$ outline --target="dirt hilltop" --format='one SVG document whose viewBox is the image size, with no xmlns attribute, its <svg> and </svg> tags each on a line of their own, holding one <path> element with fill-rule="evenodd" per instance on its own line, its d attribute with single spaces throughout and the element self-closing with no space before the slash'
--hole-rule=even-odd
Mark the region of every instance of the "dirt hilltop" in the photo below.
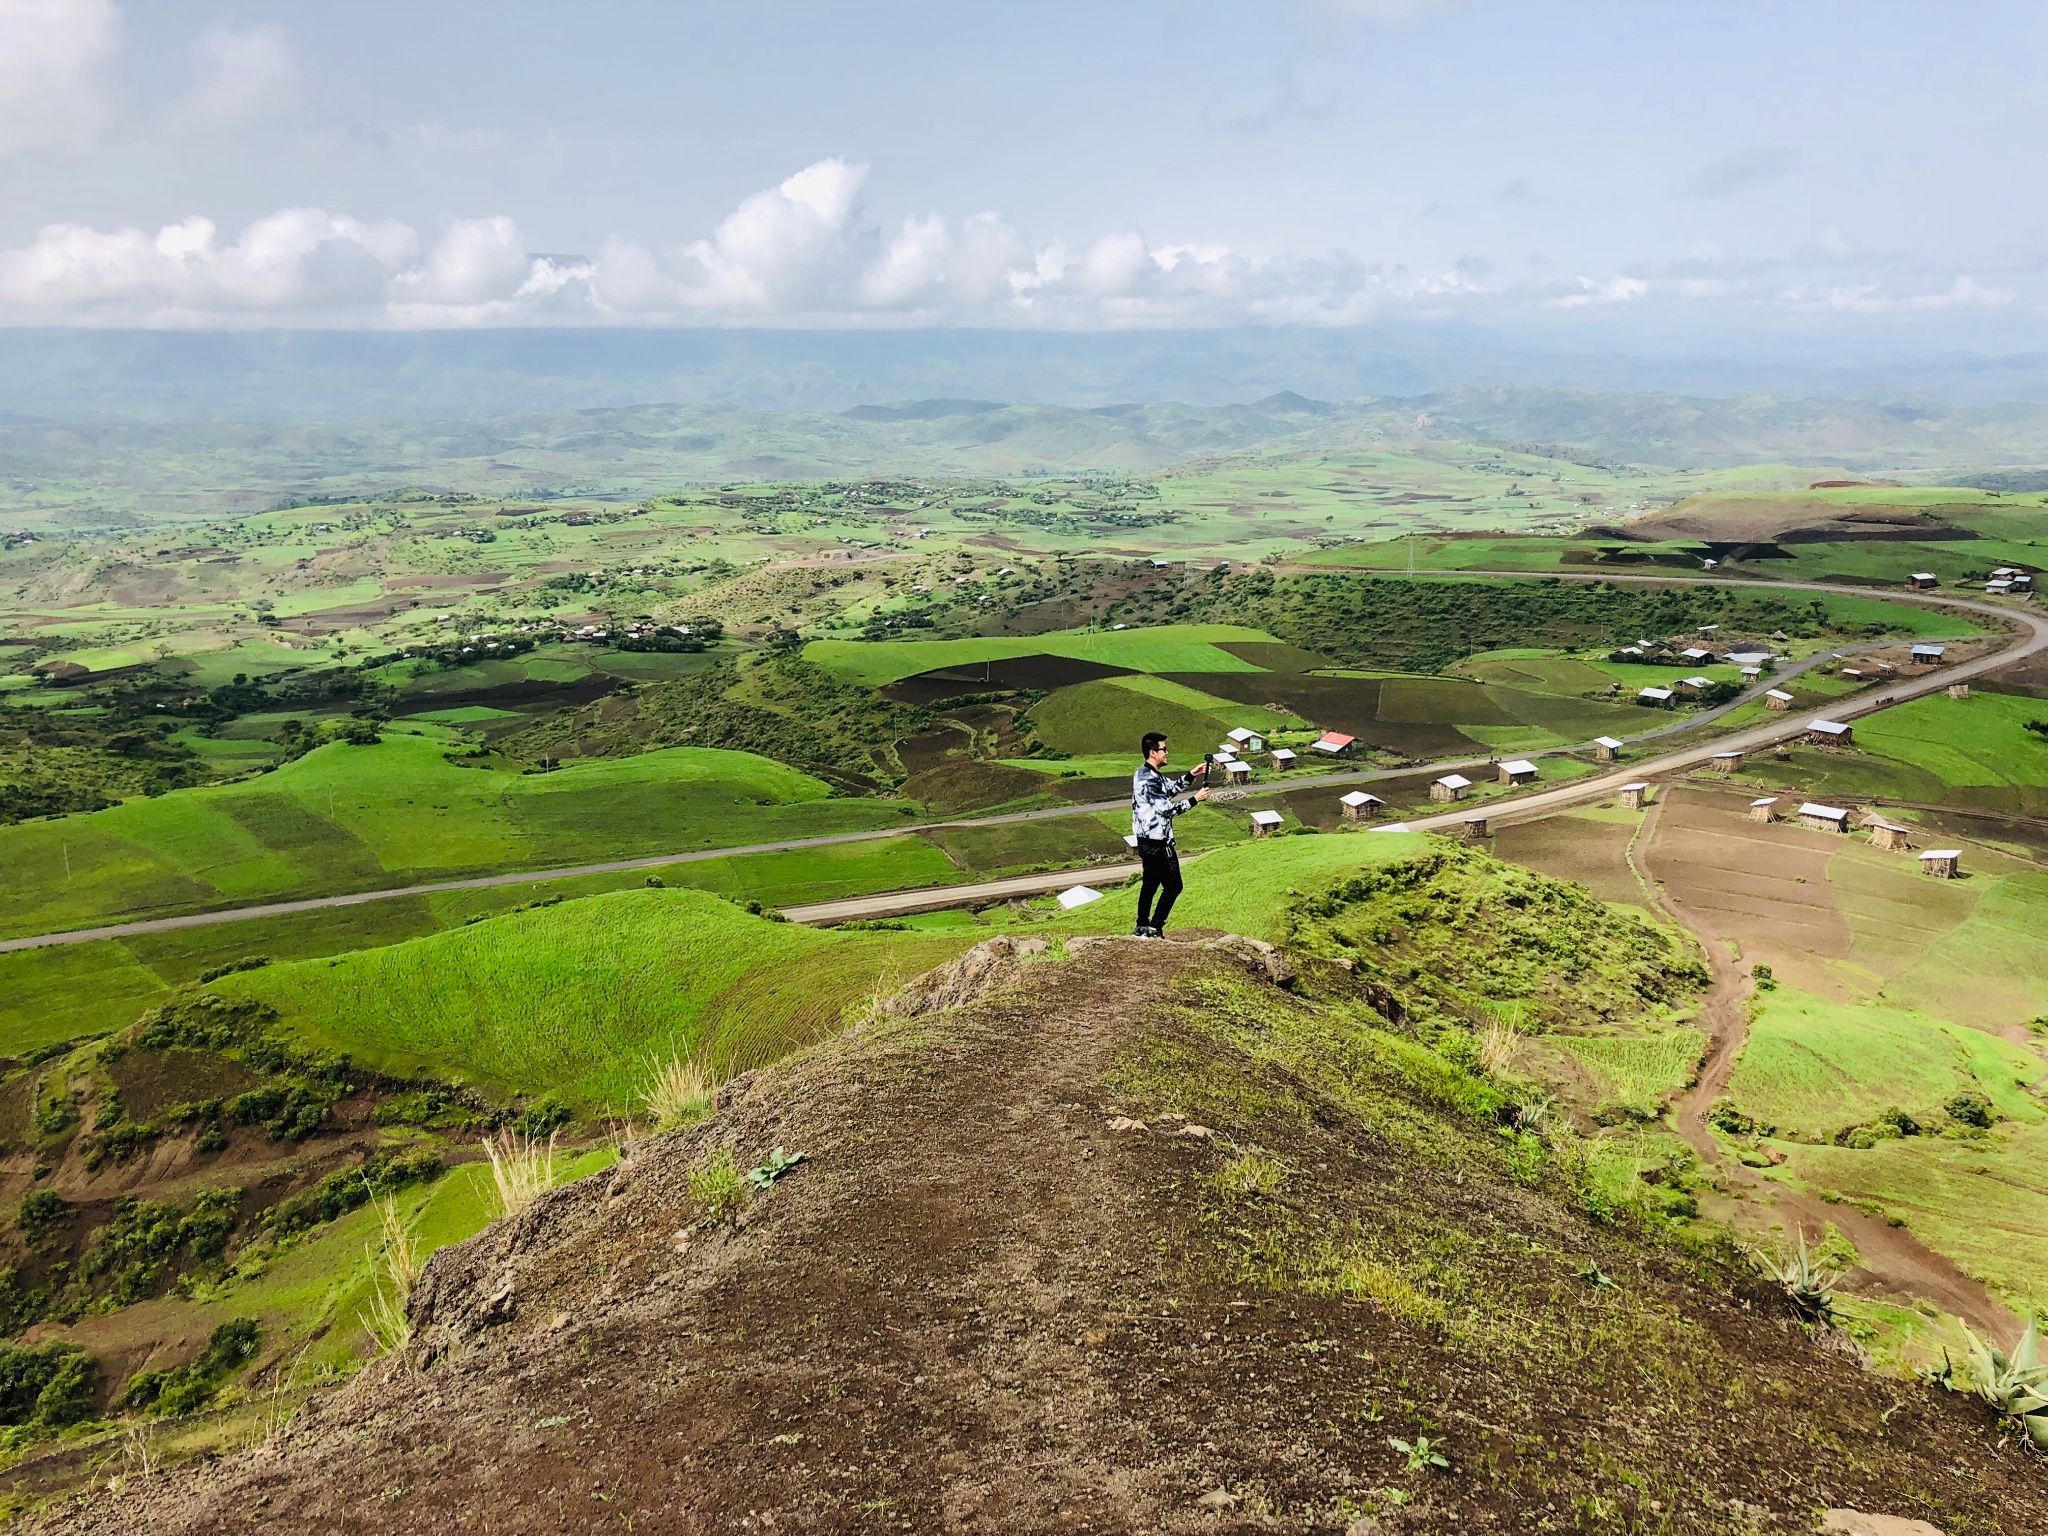
<svg viewBox="0 0 2048 1536">
<path fill-rule="evenodd" d="M 1495 1092 L 1394 1032 L 1329 965 L 1298 976 L 1266 945 L 1215 936 L 1162 944 L 1102 939 L 1029 955 L 998 939 L 912 987 L 887 1015 L 786 1065 L 729 1084 L 716 1115 L 434 1257 L 413 1296 L 414 1341 L 244 1454 L 139 1479 L 47 1515 L 36 1529 L 79 1533 L 658 1532 L 1812 1532 L 1832 1508 L 1923 1520 L 1950 1534 L 2048 1529 L 2048 1475 L 1974 1400 L 1872 1374 L 1839 1341 L 1812 1335 L 1734 1253 L 1686 1247 L 1586 1198 L 1562 1156 L 1532 1161 L 1531 1138 L 1503 1134 Z M 722 1218 L 733 1180 L 779 1145 L 805 1160 Z"/>
</svg>

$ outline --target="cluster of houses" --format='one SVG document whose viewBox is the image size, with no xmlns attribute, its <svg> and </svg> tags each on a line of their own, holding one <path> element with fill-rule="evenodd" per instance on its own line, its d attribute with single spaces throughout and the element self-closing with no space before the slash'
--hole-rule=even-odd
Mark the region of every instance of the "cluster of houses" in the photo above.
<svg viewBox="0 0 2048 1536">
<path fill-rule="evenodd" d="M 1841 835 L 1851 831 L 1851 810 L 1810 801 L 1800 804 L 1791 816 L 1803 828 Z M 1886 851 L 1913 852 L 1909 828 L 1890 821 L 1872 812 L 1865 812 L 1858 826 L 1869 834 L 1872 847 Z M 1937 878 L 1959 879 L 1961 850 L 1952 848 L 1921 851 L 1918 856 L 1922 871 Z M 1771 823 L 1778 819 L 1781 802 L 1778 797 L 1762 797 L 1749 802 L 1749 817 L 1756 822 Z"/>
<path fill-rule="evenodd" d="M 1991 572 L 1983 588 L 1989 596 L 2031 596 L 2035 590 L 2035 578 L 2032 574 L 2013 567 L 1999 567 Z M 1939 587 L 1939 578 L 1935 573 L 1919 572 L 1908 577 L 1908 585 L 1915 590 L 1933 590 Z"/>
</svg>

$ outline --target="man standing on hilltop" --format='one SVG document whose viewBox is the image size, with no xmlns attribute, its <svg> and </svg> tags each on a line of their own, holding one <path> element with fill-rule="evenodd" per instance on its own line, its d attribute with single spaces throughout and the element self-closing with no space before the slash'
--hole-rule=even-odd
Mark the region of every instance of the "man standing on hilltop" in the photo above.
<svg viewBox="0 0 2048 1536">
<path fill-rule="evenodd" d="M 1143 873 L 1134 934 L 1140 938 L 1162 938 L 1168 916 L 1183 886 L 1173 828 L 1174 819 L 1211 795 L 1206 785 L 1184 800 L 1191 780 L 1208 775 L 1207 761 L 1179 778 L 1168 778 L 1164 771 L 1169 755 L 1164 734 L 1149 731 L 1141 738 L 1142 766 L 1134 773 L 1132 798 L 1134 835 Z"/>
</svg>

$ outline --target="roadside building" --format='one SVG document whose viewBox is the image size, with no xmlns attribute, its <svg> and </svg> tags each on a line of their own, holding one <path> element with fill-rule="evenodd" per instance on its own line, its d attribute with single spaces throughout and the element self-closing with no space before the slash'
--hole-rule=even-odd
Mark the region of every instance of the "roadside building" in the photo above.
<svg viewBox="0 0 2048 1536">
<path fill-rule="evenodd" d="M 1793 695 L 1782 690 L 1773 689 L 1766 692 L 1764 700 L 1767 711 L 1782 712 L 1789 710 L 1794 701 Z"/>
<path fill-rule="evenodd" d="M 1624 742 L 1615 738 L 1603 736 L 1594 739 L 1596 762 L 1612 762 L 1618 760 L 1624 749 Z"/>
<path fill-rule="evenodd" d="M 1252 812 L 1250 819 L 1251 835 L 1255 838 L 1263 838 L 1271 835 L 1283 825 L 1283 818 L 1280 812 L 1268 810 Z"/>
<path fill-rule="evenodd" d="M 1849 815 L 1848 810 L 1808 802 L 1800 806 L 1797 815 L 1801 826 L 1816 830 L 1843 833 L 1847 830 Z"/>
<path fill-rule="evenodd" d="M 1535 764 L 1527 760 L 1514 760 L 1498 764 L 1499 782 L 1504 785 L 1513 786 L 1524 785 L 1535 782 L 1538 777 L 1538 770 Z"/>
<path fill-rule="evenodd" d="M 1621 808 L 1635 810 L 1644 809 L 1652 786 L 1646 781 L 1622 786 L 1619 792 Z"/>
<path fill-rule="evenodd" d="M 1672 689 L 1658 687 L 1646 687 L 1639 690 L 1637 697 L 1639 704 L 1650 707 L 1668 708 L 1675 696 Z"/>
<path fill-rule="evenodd" d="M 1697 675 L 1683 679 L 1678 685 L 1680 693 L 1687 697 L 1697 697 L 1711 684 L 1711 680 L 1703 675 Z"/>
<path fill-rule="evenodd" d="M 1278 771 L 1285 771 L 1293 767 L 1297 760 L 1297 754 L 1290 749 L 1284 748 L 1275 749 L 1271 754 L 1272 766 Z"/>
<path fill-rule="evenodd" d="M 1909 579 L 1909 585 L 1916 590 L 1931 590 L 1937 588 L 1939 584 L 1938 578 L 1934 573 L 1920 572 L 1912 575 Z"/>
<path fill-rule="evenodd" d="M 1960 876 L 1959 862 L 1961 850 L 1953 849 L 1924 851 L 1919 857 L 1923 872 L 1939 878 L 1954 879 Z"/>
<path fill-rule="evenodd" d="M 1861 669 L 1844 666 L 1840 671 L 1840 676 L 1846 679 L 1850 679 L 1860 682 L 1866 675 Z"/>
<path fill-rule="evenodd" d="M 2009 595 L 2013 589 L 2013 583 L 2008 579 L 1994 579 L 1986 583 L 1984 590 L 1987 595 L 1998 596 Z"/>
<path fill-rule="evenodd" d="M 1385 803 L 1379 798 L 1361 790 L 1355 790 L 1340 797 L 1341 814 L 1345 820 L 1356 821 L 1376 818 L 1381 814 Z"/>
<path fill-rule="evenodd" d="M 1731 775 L 1741 768 L 1743 761 L 1743 754 L 1739 751 L 1730 751 L 1714 754 L 1710 764 L 1714 772 L 1725 775 Z"/>
<path fill-rule="evenodd" d="M 1910 851 L 1909 829 L 1873 816 L 1865 819 L 1862 826 L 1870 833 L 1872 846 L 1877 849 L 1889 851 Z"/>
<path fill-rule="evenodd" d="M 1252 771 L 1251 765 L 1240 760 L 1233 760 L 1224 765 L 1227 782 L 1232 785 L 1246 784 L 1250 781 Z"/>
<path fill-rule="evenodd" d="M 1940 663 L 1945 653 L 1944 646 L 1923 643 L 1914 645 L 1910 652 L 1910 659 L 1913 664 L 1921 666 L 1932 666 Z"/>
<path fill-rule="evenodd" d="M 1430 799 L 1435 802 L 1451 802 L 1464 798 L 1471 787 L 1471 781 L 1463 776 L 1455 773 L 1436 779 L 1429 788 Z"/>
<path fill-rule="evenodd" d="M 1698 647 L 1691 647 L 1680 652 L 1680 658 L 1695 665 L 1712 663 L 1715 659 L 1715 655 L 1712 651 Z"/>
<path fill-rule="evenodd" d="M 1485 816 L 1467 818 L 1463 825 L 1464 836 L 1467 841 L 1482 841 L 1488 836 L 1488 822 Z"/>
<path fill-rule="evenodd" d="M 1970 685 L 1966 683 L 1950 684 L 1945 691 L 1950 700 L 1967 701 L 1970 697 Z"/>
<path fill-rule="evenodd" d="M 1775 809 L 1779 802 L 1776 797 L 1765 797 L 1751 801 L 1749 808 L 1749 818 L 1754 821 L 1768 823 L 1775 820 Z"/>
<path fill-rule="evenodd" d="M 1823 720 L 1813 720 L 1809 725 L 1806 738 L 1810 745 L 1844 747 L 1852 744 L 1853 728 L 1847 724 Z"/>
<path fill-rule="evenodd" d="M 1744 686 L 1751 686 L 1760 680 L 1762 673 L 1761 667 L 1755 666 L 1750 666 L 1742 669 L 1741 675 Z"/>
<path fill-rule="evenodd" d="M 1311 745 L 1311 750 L 1334 756 L 1340 756 L 1349 752 L 1355 741 L 1353 736 L 1332 731 L 1326 733 Z"/>
<path fill-rule="evenodd" d="M 1229 740 L 1233 743 L 1238 751 L 1249 753 L 1259 753 L 1265 751 L 1265 740 L 1262 735 L 1247 728 L 1240 727 L 1232 730 L 1228 733 Z"/>
</svg>

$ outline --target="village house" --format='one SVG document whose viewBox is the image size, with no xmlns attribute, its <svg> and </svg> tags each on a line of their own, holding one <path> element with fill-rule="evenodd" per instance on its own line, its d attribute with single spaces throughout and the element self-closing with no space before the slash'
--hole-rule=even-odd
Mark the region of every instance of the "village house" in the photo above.
<svg viewBox="0 0 2048 1536">
<path fill-rule="evenodd" d="M 1297 760 L 1297 754 L 1289 748 L 1277 748 L 1271 754 L 1272 765 L 1276 771 L 1285 771 L 1291 768 Z"/>
<path fill-rule="evenodd" d="M 1863 827 L 1870 833 L 1872 846 L 1877 849 L 1889 851 L 1908 851 L 1910 846 L 1908 829 L 1871 815 L 1864 820 Z"/>
<path fill-rule="evenodd" d="M 1764 697 L 1765 705 L 1768 711 L 1781 712 L 1789 710 L 1794 701 L 1794 696 L 1782 690 L 1773 689 L 1767 691 Z"/>
<path fill-rule="evenodd" d="M 1356 790 L 1341 796 L 1339 802 L 1343 819 L 1351 821 L 1376 818 L 1384 808 L 1384 802 L 1379 798 L 1361 790 Z"/>
<path fill-rule="evenodd" d="M 1247 728 L 1232 729 L 1228 734 L 1230 741 L 1235 745 L 1237 750 L 1248 753 L 1259 753 L 1265 751 L 1265 741 L 1262 735 Z"/>
<path fill-rule="evenodd" d="M 1909 579 L 1909 585 L 1915 590 L 1931 590 L 1937 588 L 1939 584 L 1938 578 L 1934 573 L 1920 572 L 1912 575 Z"/>
<path fill-rule="evenodd" d="M 1250 820 L 1251 826 L 1251 835 L 1255 838 L 1261 838 L 1271 835 L 1283 825 L 1283 818 L 1280 812 L 1266 810 L 1252 812 Z"/>
<path fill-rule="evenodd" d="M 1797 814 L 1800 825 L 1810 829 L 1840 833 L 1846 832 L 1850 813 L 1846 810 L 1809 802 L 1801 805 Z"/>
<path fill-rule="evenodd" d="M 1860 669 L 1845 666 L 1840 669 L 1840 676 L 1846 679 L 1852 679 L 1860 682 L 1865 677 L 1865 673 Z"/>
<path fill-rule="evenodd" d="M 1994 579 L 1986 583 L 1984 590 L 1987 595 L 2000 596 L 2009 595 L 2013 589 L 2013 583 L 2008 579 Z"/>
<path fill-rule="evenodd" d="M 1749 808 L 1749 816 L 1751 820 L 1766 823 L 1772 822 L 1775 818 L 1775 809 L 1778 803 L 1777 797 L 1765 797 L 1751 801 Z"/>
<path fill-rule="evenodd" d="M 1923 666 L 1931 666 L 1941 663 L 1946 649 L 1940 645 L 1926 644 L 1915 644 L 1910 650 L 1910 658 L 1913 664 Z"/>
<path fill-rule="evenodd" d="M 1668 707 L 1675 696 L 1673 690 L 1659 687 L 1645 687 L 1640 690 L 1637 696 L 1639 704 L 1652 707 Z"/>
<path fill-rule="evenodd" d="M 1612 762 L 1618 760 L 1624 749 L 1624 742 L 1615 738 L 1603 736 L 1594 739 L 1596 762 Z"/>
<path fill-rule="evenodd" d="M 1534 763 L 1527 760 L 1513 760 L 1500 763 L 1498 767 L 1499 782 L 1504 785 L 1513 786 L 1524 785 L 1535 782 L 1538 777 L 1538 768 Z"/>
<path fill-rule="evenodd" d="M 1807 740 L 1810 745 L 1844 747 L 1851 745 L 1853 738 L 1853 728 L 1847 724 L 1823 720 L 1814 720 L 1808 725 Z"/>
<path fill-rule="evenodd" d="M 1743 753 L 1739 751 L 1729 751 L 1715 754 L 1711 760 L 1711 766 L 1714 772 L 1730 776 L 1741 768 L 1743 760 Z"/>
<path fill-rule="evenodd" d="M 1959 862 L 1961 851 L 1954 849 L 1925 851 L 1919 855 L 1922 872 L 1939 878 L 1954 879 L 1960 876 Z"/>
<path fill-rule="evenodd" d="M 1651 787 L 1646 781 L 1622 786 L 1619 792 L 1621 808 L 1635 810 L 1644 809 Z"/>
<path fill-rule="evenodd" d="M 1488 836 L 1488 819 L 1483 816 L 1467 818 L 1463 825 L 1465 840 L 1470 841 L 1482 841 Z"/>
<path fill-rule="evenodd" d="M 1232 785 L 1246 784 L 1250 781 L 1252 771 L 1251 765 L 1239 760 L 1232 760 L 1224 765 L 1227 782 Z"/>
<path fill-rule="evenodd" d="M 1312 750 L 1335 756 L 1347 753 L 1355 742 L 1355 737 L 1332 731 L 1326 733 L 1310 746 Z"/>
<path fill-rule="evenodd" d="M 1754 685 L 1762 677 L 1762 668 L 1755 666 L 1742 668 L 1741 677 L 1745 687 Z"/>
<path fill-rule="evenodd" d="M 1693 647 L 1679 652 L 1681 659 L 1696 665 L 1704 663 L 1711 663 L 1715 658 L 1714 652 L 1703 648 Z"/>
<path fill-rule="evenodd" d="M 1431 800 L 1437 802 L 1450 802 L 1464 798 L 1471 786 L 1471 781 L 1463 776 L 1455 773 L 1439 778 L 1431 784 L 1429 794 Z"/>
</svg>

